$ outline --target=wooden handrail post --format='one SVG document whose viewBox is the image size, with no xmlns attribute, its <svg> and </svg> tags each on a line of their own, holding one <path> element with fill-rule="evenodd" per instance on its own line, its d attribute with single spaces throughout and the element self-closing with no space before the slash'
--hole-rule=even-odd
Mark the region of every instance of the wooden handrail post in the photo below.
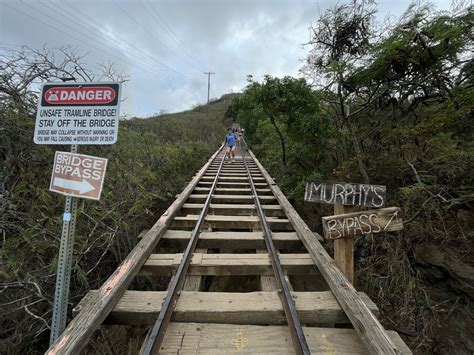
<svg viewBox="0 0 474 355">
<path fill-rule="evenodd" d="M 354 284 L 354 237 L 347 237 L 347 238 L 334 239 L 334 258 L 335 262 L 338 267 L 351 283 Z M 342 204 L 336 203 L 334 206 L 334 215 L 337 215 L 354 212 L 354 208 L 351 206 L 346 206 Z"/>
</svg>

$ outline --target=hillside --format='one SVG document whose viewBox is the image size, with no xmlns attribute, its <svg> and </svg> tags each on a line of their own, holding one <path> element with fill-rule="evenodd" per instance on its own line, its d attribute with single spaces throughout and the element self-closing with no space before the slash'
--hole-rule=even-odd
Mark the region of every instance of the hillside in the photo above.
<svg viewBox="0 0 474 355">
<path fill-rule="evenodd" d="M 206 114 L 206 106 L 199 106 L 187 111 L 144 119 L 137 118 L 120 122 L 118 143 L 111 146 L 93 146 L 81 147 L 81 153 L 105 157 L 109 159 L 101 202 L 80 200 L 75 240 L 69 312 L 88 291 L 101 285 L 104 281 L 135 245 L 140 231 L 154 223 L 195 172 L 220 143 L 230 122 L 224 116 L 233 95 L 227 95 L 209 104 L 209 119 Z M 1 328 L 0 353 L 42 353 L 47 348 L 55 279 L 64 197 L 48 191 L 53 158 L 55 150 L 69 150 L 68 146 L 40 146 L 33 143 L 34 116 L 13 108 L 0 110 L 0 130 L 2 134 L 0 145 L 5 190 L 0 199 L 0 229 L 2 237 L 0 255 L 0 284 L 2 288 Z"/>
<path fill-rule="evenodd" d="M 474 258 L 474 180 L 473 59 L 468 54 L 472 45 L 471 27 L 473 13 L 472 6 L 449 16 L 442 12 L 433 12 L 430 6 L 410 7 L 404 18 L 385 31 L 371 24 L 374 8 L 340 4 L 322 14 L 312 29 L 311 48 L 302 71 L 307 75 L 303 78 L 266 76 L 262 81 L 251 81 L 242 95 L 235 99 L 229 111 L 235 120 L 245 127 L 247 140 L 262 163 L 272 174 L 312 229 L 322 233 L 321 217 L 334 214 L 333 206 L 303 202 L 305 183 L 309 180 L 368 183 L 387 186 L 387 206 L 401 207 L 405 219 L 403 232 L 355 237 L 355 288 L 368 293 L 381 310 L 381 320 L 387 328 L 398 330 L 415 354 L 472 354 L 474 350 L 473 334 Z"/>
</svg>

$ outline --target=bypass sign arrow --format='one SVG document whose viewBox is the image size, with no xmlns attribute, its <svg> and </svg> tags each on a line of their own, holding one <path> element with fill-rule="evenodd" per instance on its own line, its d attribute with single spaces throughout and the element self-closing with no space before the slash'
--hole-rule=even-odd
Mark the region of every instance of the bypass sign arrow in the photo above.
<svg viewBox="0 0 474 355">
<path fill-rule="evenodd" d="M 104 180 L 107 163 L 107 159 L 98 157 L 67 152 L 56 151 L 52 175 L 50 185 L 50 191 L 56 192 L 64 195 L 99 200 Z"/>
<path fill-rule="evenodd" d="M 79 191 L 80 194 L 82 194 L 95 190 L 95 187 L 92 185 L 86 180 L 79 181 L 69 180 L 57 177 L 55 177 L 53 183 L 53 185 L 67 189 Z"/>
</svg>

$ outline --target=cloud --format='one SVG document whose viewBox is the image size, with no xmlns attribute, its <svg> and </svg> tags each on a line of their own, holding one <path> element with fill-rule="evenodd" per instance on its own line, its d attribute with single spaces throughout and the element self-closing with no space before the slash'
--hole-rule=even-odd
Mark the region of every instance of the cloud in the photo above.
<svg viewBox="0 0 474 355">
<path fill-rule="evenodd" d="M 126 84 L 123 94 L 127 99 L 122 106 L 122 111 L 130 115 L 147 116 L 164 109 L 173 112 L 189 108 L 197 103 L 204 103 L 207 98 L 207 77 L 203 71 L 212 71 L 217 73 L 211 77 L 212 98 L 231 91 L 236 92 L 245 87 L 247 74 L 252 74 L 257 81 L 265 74 L 277 76 L 296 75 L 308 48 L 300 46 L 309 39 L 309 26 L 325 9 L 335 4 L 336 0 L 317 1 L 309 0 L 241 0 L 237 1 L 205 0 L 158 1 L 154 0 L 112 0 L 104 1 L 56 0 L 24 1 L 4 0 L 4 4 L 0 4 L 0 51 L 6 49 L 5 44 L 26 45 L 32 47 L 74 45 L 81 53 L 89 52 L 84 64 L 93 67 L 98 63 L 114 62 L 118 68 L 129 75 L 131 80 Z M 407 7 L 398 1 L 380 0 L 381 18 L 388 14 L 400 16 Z M 437 0 L 438 8 L 449 8 L 449 1 Z"/>
</svg>

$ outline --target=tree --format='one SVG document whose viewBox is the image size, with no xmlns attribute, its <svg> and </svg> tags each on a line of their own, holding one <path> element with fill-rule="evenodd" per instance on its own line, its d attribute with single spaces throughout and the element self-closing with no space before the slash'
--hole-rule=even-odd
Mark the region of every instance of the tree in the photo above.
<svg viewBox="0 0 474 355">
<path fill-rule="evenodd" d="M 69 46 L 52 49 L 45 47 L 41 49 L 31 49 L 25 46 L 18 50 L 12 50 L 0 55 L 0 104 L 3 108 L 14 105 L 18 109 L 22 109 L 30 113 L 34 111 L 36 104 L 38 84 L 48 81 L 80 81 L 109 80 L 121 82 L 128 81 L 127 77 L 118 71 L 112 63 L 106 64 L 100 64 L 98 72 L 93 71 L 82 64 L 85 55 L 80 54 L 73 48 Z"/>
<path fill-rule="evenodd" d="M 0 286 L 2 297 L 1 320 L 2 338 L 0 353 L 26 353 L 38 350 L 38 346 L 47 336 L 51 315 L 55 271 L 60 229 L 58 217 L 62 207 L 61 199 L 53 197 L 47 190 L 51 162 L 54 152 L 53 147 L 33 144 L 34 114 L 38 97 L 38 86 L 47 81 L 88 81 L 105 79 L 122 82 L 126 79 L 110 64 L 100 66 L 97 74 L 82 63 L 84 57 L 69 47 L 35 50 L 24 47 L 0 54 L 0 172 L 1 183 L 0 200 Z M 83 287 L 88 282 L 86 276 L 88 271 L 93 272 L 111 244 L 117 230 L 107 231 L 92 237 L 93 232 L 88 232 L 91 240 L 82 237 L 87 234 L 79 226 L 75 245 L 80 255 L 76 260 L 74 280 Z M 80 265 L 97 249 L 87 244 L 100 241 L 108 247 L 102 256 L 98 256 L 83 273 Z M 97 226 L 89 226 L 90 230 L 98 230 L 103 217 L 92 208 L 87 213 Z M 115 202 L 110 215 L 122 202 Z M 77 292 L 72 291 L 72 296 L 77 296 Z M 95 277 L 101 272 L 96 270 Z"/>
<path fill-rule="evenodd" d="M 350 79 L 351 75 L 364 65 L 369 56 L 369 51 L 373 41 L 376 37 L 373 30 L 373 23 L 376 10 L 374 1 L 368 0 L 354 0 L 347 4 L 341 4 L 327 10 L 324 15 L 319 18 L 316 25 L 312 27 L 312 36 L 308 44 L 312 47 L 302 71 L 307 76 L 312 79 L 313 83 L 326 94 L 323 98 L 335 113 L 335 123 L 338 127 L 342 125 L 347 128 L 358 163 L 360 172 L 365 182 L 369 184 L 369 179 L 357 133 L 351 118 L 366 108 L 373 99 L 373 95 L 369 95 L 364 102 L 358 102 L 359 109 L 354 110 L 350 109 L 358 98 L 355 89 L 351 84 Z M 376 86 L 373 90 L 377 90 Z"/>
<path fill-rule="evenodd" d="M 267 120 L 273 127 L 278 137 L 281 149 L 281 159 L 284 166 L 287 166 L 287 157 L 288 153 L 287 140 L 297 138 L 301 133 L 298 128 L 302 128 L 303 122 L 307 123 L 306 129 L 311 133 L 315 133 L 313 129 L 318 129 L 321 136 L 323 135 L 326 128 L 324 124 L 320 125 L 324 120 L 321 117 L 319 106 L 319 101 L 305 80 L 286 77 L 281 79 L 272 77 L 267 75 L 262 83 L 251 81 L 246 89 L 244 95 L 237 98 L 231 110 L 236 114 L 236 120 L 246 128 L 250 128 L 249 132 L 254 132 L 260 120 Z"/>
</svg>

